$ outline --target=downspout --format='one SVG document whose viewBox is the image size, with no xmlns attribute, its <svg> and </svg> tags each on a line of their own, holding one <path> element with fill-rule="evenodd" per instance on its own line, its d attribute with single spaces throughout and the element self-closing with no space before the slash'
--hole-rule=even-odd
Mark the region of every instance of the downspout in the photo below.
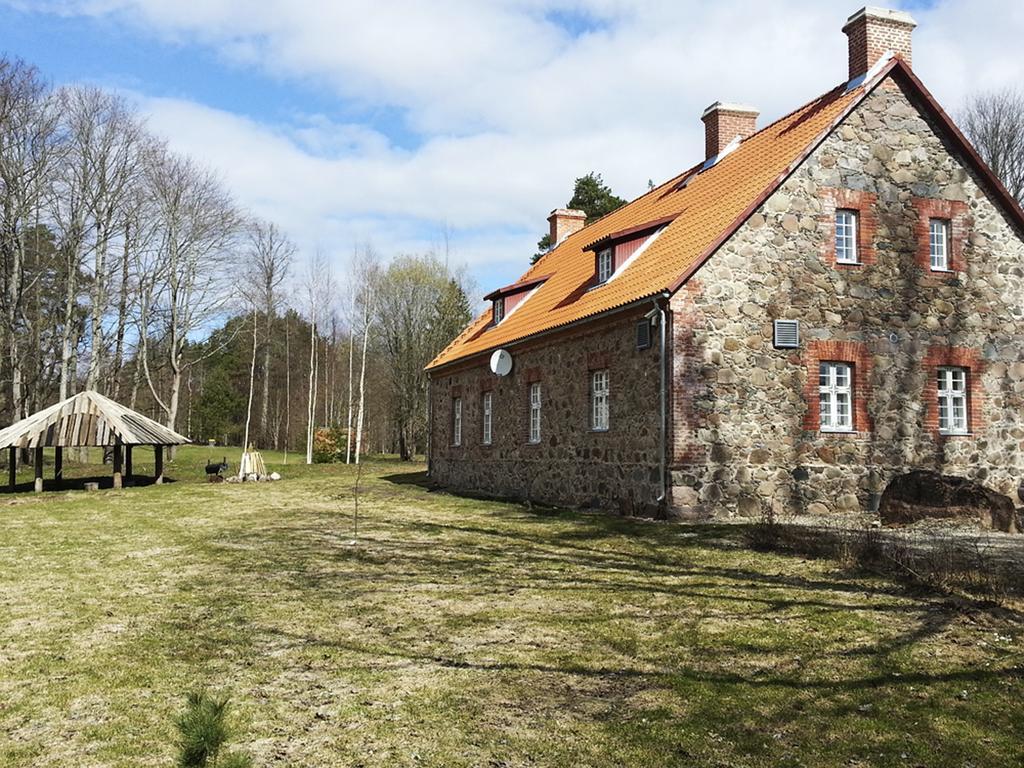
<svg viewBox="0 0 1024 768">
<path fill-rule="evenodd" d="M 664 302 L 668 301 L 670 294 L 664 293 L 652 299 L 655 308 L 651 315 L 657 312 L 659 331 L 660 377 L 660 432 L 659 467 L 660 494 L 656 500 L 659 510 L 666 501 L 668 493 L 667 470 L 667 397 L 668 375 L 667 340 L 667 314 Z"/>
</svg>

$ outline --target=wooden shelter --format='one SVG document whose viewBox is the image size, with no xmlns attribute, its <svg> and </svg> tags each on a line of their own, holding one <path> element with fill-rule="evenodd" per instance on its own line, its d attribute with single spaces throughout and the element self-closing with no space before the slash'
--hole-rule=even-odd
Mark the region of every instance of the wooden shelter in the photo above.
<svg viewBox="0 0 1024 768">
<path fill-rule="evenodd" d="M 63 478 L 62 464 L 64 448 L 81 447 L 96 447 L 111 448 L 113 452 L 113 484 L 116 489 L 122 487 L 123 477 L 132 478 L 132 449 L 136 446 L 152 446 L 154 450 L 156 484 L 163 483 L 163 450 L 165 446 L 187 444 L 189 440 L 169 428 L 94 391 L 84 391 L 0 430 L 0 449 L 9 448 L 9 485 L 14 490 L 16 477 L 17 453 L 19 449 L 33 450 L 35 454 L 35 491 L 43 489 L 43 448 L 54 448 L 54 478 L 59 484 Z"/>
</svg>

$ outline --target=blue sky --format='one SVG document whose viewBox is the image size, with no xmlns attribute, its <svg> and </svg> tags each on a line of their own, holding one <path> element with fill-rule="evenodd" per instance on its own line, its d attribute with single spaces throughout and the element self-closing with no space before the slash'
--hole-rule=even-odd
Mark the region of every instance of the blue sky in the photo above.
<svg viewBox="0 0 1024 768">
<path fill-rule="evenodd" d="M 384 257 L 441 248 L 447 230 L 451 260 L 466 266 L 480 294 L 523 273 L 550 210 L 566 202 L 575 176 L 598 170 L 618 194 L 631 198 L 700 159 L 703 141 L 699 115 L 714 100 L 749 102 L 762 110 L 762 125 L 845 79 L 846 42 L 840 27 L 858 5 L 838 2 L 723 0 L 715 3 L 608 0 L 468 0 L 304 2 L 300 0 L 0 0 L 1 48 L 35 64 L 56 84 L 87 82 L 120 90 L 138 103 L 156 134 L 217 169 L 243 206 L 284 226 L 307 254 L 318 248 L 329 254 L 342 278 L 353 246 L 368 242 Z M 914 34 L 914 69 L 953 114 L 970 91 L 1023 82 L 1024 3 L 984 1 L 903 3 L 921 24 Z"/>
</svg>

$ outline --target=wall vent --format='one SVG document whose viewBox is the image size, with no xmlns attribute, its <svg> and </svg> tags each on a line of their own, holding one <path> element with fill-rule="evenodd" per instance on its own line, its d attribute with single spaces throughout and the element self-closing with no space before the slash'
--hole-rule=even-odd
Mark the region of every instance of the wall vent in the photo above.
<svg viewBox="0 0 1024 768">
<path fill-rule="evenodd" d="M 649 320 L 645 319 L 636 324 L 636 346 L 638 350 L 644 350 L 650 348 L 651 344 L 651 325 Z"/>
<path fill-rule="evenodd" d="M 800 344 L 799 335 L 799 320 L 774 320 L 774 341 L 773 343 L 775 348 L 799 348 Z"/>
</svg>

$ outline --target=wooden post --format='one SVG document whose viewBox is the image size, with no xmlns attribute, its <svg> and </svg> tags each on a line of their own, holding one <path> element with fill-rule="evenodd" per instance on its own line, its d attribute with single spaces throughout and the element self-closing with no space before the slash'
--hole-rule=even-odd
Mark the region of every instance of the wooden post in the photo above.
<svg viewBox="0 0 1024 768">
<path fill-rule="evenodd" d="M 63 448 L 58 446 L 54 448 L 54 478 L 59 489 L 62 484 L 63 480 Z"/>
<path fill-rule="evenodd" d="M 123 488 L 122 473 L 123 447 L 119 442 L 113 446 L 113 488 L 118 489 Z"/>
<path fill-rule="evenodd" d="M 132 445 L 125 445 L 125 481 L 126 485 L 131 486 L 133 481 Z"/>
<path fill-rule="evenodd" d="M 155 470 L 155 484 L 162 484 L 164 479 L 163 460 L 163 446 L 161 445 L 154 446 Z"/>
<path fill-rule="evenodd" d="M 35 449 L 35 460 L 34 464 L 35 476 L 34 489 L 37 493 L 43 491 L 43 447 L 38 445 Z"/>
<path fill-rule="evenodd" d="M 17 449 L 14 445 L 9 448 L 9 486 L 11 491 L 16 490 L 17 453 Z"/>
</svg>

